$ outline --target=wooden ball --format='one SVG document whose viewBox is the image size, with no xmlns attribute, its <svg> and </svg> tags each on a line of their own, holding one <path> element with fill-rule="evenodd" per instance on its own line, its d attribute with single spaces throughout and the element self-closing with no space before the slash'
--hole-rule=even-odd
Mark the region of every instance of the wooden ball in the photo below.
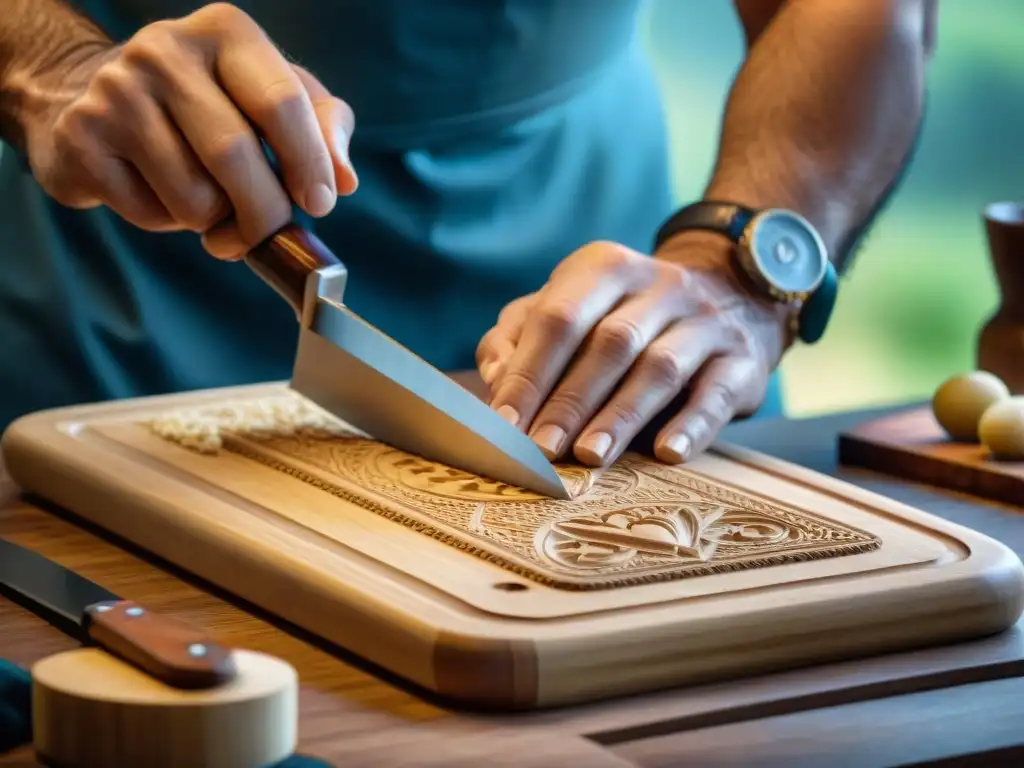
<svg viewBox="0 0 1024 768">
<path fill-rule="evenodd" d="M 1024 397 L 1013 397 L 993 404 L 983 415 L 979 424 L 979 436 L 981 441 L 997 459 L 1024 460 Z"/>
<path fill-rule="evenodd" d="M 234 651 L 239 675 L 232 682 L 211 690 L 189 691 L 171 688 L 98 648 L 82 648 L 48 657 L 32 667 L 34 747 L 38 755 L 55 765 L 71 768 L 130 766 L 152 768 L 199 766 L 206 768 L 252 768 L 274 764 L 290 756 L 297 746 L 298 684 L 296 671 L 286 662 L 267 655 L 239 650 Z"/>
<path fill-rule="evenodd" d="M 995 375 L 985 371 L 974 371 L 947 379 L 936 391 L 932 400 L 932 409 L 936 419 L 943 429 L 955 440 L 969 442 L 979 442 L 978 430 L 981 417 L 990 406 L 1009 397 L 1010 393 L 1008 387 Z"/>
</svg>

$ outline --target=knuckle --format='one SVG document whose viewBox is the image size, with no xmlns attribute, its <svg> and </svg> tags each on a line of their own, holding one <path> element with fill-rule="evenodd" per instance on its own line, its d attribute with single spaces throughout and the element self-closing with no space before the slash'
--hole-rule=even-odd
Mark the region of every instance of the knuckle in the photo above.
<svg viewBox="0 0 1024 768">
<path fill-rule="evenodd" d="M 611 418 L 612 423 L 624 427 L 627 431 L 639 426 L 642 420 L 637 409 L 629 404 L 615 401 L 608 405 L 608 414 Z"/>
<path fill-rule="evenodd" d="M 93 76 L 91 83 L 92 89 L 106 100 L 117 103 L 121 108 L 130 103 L 136 95 L 139 89 L 139 85 L 131 70 L 120 61 L 114 60 L 101 65 Z"/>
<path fill-rule="evenodd" d="M 674 264 L 656 260 L 651 260 L 657 262 L 659 272 L 658 281 L 660 286 L 671 295 L 675 296 L 687 292 L 692 284 L 692 277 L 687 271 Z"/>
<path fill-rule="evenodd" d="M 538 309 L 538 320 L 545 333 L 550 335 L 557 339 L 563 338 L 571 334 L 580 322 L 580 314 L 578 306 L 573 302 L 562 300 L 546 302 Z"/>
<path fill-rule="evenodd" d="M 508 393 L 517 401 L 527 400 L 532 402 L 541 396 L 539 382 L 535 374 L 531 370 L 517 369 L 507 372 L 502 383 L 503 394 Z"/>
<path fill-rule="evenodd" d="M 737 390 L 731 383 L 721 382 L 715 382 L 708 390 L 704 400 L 704 410 L 715 419 L 720 420 L 725 417 L 737 398 Z"/>
<path fill-rule="evenodd" d="M 216 136 L 209 142 L 206 153 L 207 159 L 215 176 L 223 174 L 230 174 L 243 168 L 250 159 L 252 146 L 252 137 L 240 131 L 230 131 Z"/>
<path fill-rule="evenodd" d="M 570 391 L 561 391 L 555 393 L 550 397 L 545 405 L 544 421 L 551 422 L 567 427 L 581 423 L 588 414 L 583 398 L 578 392 Z"/>
<path fill-rule="evenodd" d="M 526 296 L 514 300 L 505 305 L 499 312 L 497 318 L 498 325 L 505 323 L 511 323 L 517 321 L 525 310 L 527 304 L 528 304 L 532 296 Z"/>
<path fill-rule="evenodd" d="M 624 318 L 615 318 L 600 323 L 594 333 L 595 344 L 605 354 L 617 359 L 636 356 L 644 348 L 644 334 L 636 323 Z"/>
<path fill-rule="evenodd" d="M 671 347 L 656 345 L 649 348 L 643 356 L 643 365 L 652 375 L 654 379 L 665 384 L 676 385 L 681 383 L 685 375 L 684 363 L 680 355 Z"/>
<path fill-rule="evenodd" d="M 263 89 L 262 97 L 253 117 L 259 122 L 275 120 L 286 120 L 296 117 L 305 107 L 306 94 L 296 79 L 283 77 L 269 82 Z"/>
<path fill-rule="evenodd" d="M 214 28 L 229 28 L 236 25 L 246 23 L 250 20 L 248 15 L 234 4 L 225 2 L 215 2 L 206 5 L 195 12 L 192 18 L 201 23 L 208 24 Z"/>
<path fill-rule="evenodd" d="M 750 348 L 752 341 L 752 336 L 749 330 L 744 326 L 732 324 L 727 326 L 723 329 L 725 343 L 730 349 L 746 351 Z"/>
<path fill-rule="evenodd" d="M 623 269 L 631 266 L 635 263 L 634 254 L 620 244 L 611 241 L 600 240 L 589 243 L 579 251 L 581 256 L 591 262 L 593 267 L 601 271 L 616 273 Z"/>
<path fill-rule="evenodd" d="M 205 186 L 191 190 L 189 195 L 185 199 L 185 205 L 178 217 L 181 223 L 192 231 L 202 232 L 209 230 L 227 214 L 227 206 L 226 199 L 216 190 L 211 187 Z"/>
<path fill-rule="evenodd" d="M 171 58 L 179 52 L 178 38 L 173 22 L 159 21 L 148 25 L 139 31 L 122 46 L 121 59 L 126 65 L 149 72 L 157 72 L 163 70 Z"/>
<path fill-rule="evenodd" d="M 477 346 L 475 354 L 478 363 L 486 359 L 497 356 L 500 348 L 500 344 L 497 329 L 493 328 L 482 336 Z"/>
</svg>

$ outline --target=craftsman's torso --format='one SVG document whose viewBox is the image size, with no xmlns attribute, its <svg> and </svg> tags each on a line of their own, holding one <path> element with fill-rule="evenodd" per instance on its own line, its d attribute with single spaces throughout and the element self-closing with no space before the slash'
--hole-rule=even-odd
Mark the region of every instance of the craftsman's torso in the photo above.
<svg viewBox="0 0 1024 768">
<path fill-rule="evenodd" d="M 346 300 L 355 311 L 441 368 L 472 367 L 475 346 L 507 301 L 539 288 L 559 261 L 591 239 L 612 239 L 645 251 L 670 206 L 668 167 L 658 93 L 635 30 L 641 0 L 238 0 L 282 49 L 317 75 L 332 92 L 352 104 L 358 120 L 351 154 L 361 182 L 358 192 L 315 226 L 318 234 L 350 268 Z M 4 151 L 0 166 L 0 425 L 29 410 L 78 402 L 289 377 L 297 330 L 290 308 L 241 264 L 221 263 L 203 253 L 194 234 L 150 234 L 134 228 L 104 209 L 72 212 L 47 198 L 10 149 Z M 120 40 L 150 21 L 187 14 L 204 4 L 185 0 L 80 0 L 81 7 Z"/>
</svg>

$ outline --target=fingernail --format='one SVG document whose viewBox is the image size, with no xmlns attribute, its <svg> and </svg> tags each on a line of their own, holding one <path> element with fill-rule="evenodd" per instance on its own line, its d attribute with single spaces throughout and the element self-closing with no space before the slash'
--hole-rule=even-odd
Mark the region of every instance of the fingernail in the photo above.
<svg viewBox="0 0 1024 768">
<path fill-rule="evenodd" d="M 510 405 L 504 405 L 497 410 L 498 415 L 515 426 L 519 423 L 520 416 L 517 410 Z"/>
<path fill-rule="evenodd" d="M 340 126 L 336 126 L 334 130 L 333 141 L 335 154 L 352 176 L 356 186 L 358 183 L 358 178 L 349 155 L 349 138 L 345 130 Z"/>
<path fill-rule="evenodd" d="M 334 132 L 332 137 L 333 141 L 333 147 L 336 157 L 343 162 L 346 166 L 350 166 L 350 161 L 348 151 L 348 135 L 342 126 L 335 126 Z"/>
<path fill-rule="evenodd" d="M 603 431 L 583 436 L 576 446 L 576 452 L 586 454 L 582 459 L 588 463 L 594 463 L 598 464 L 603 463 L 612 444 L 612 437 Z"/>
<path fill-rule="evenodd" d="M 307 194 L 304 207 L 311 216 L 320 217 L 327 215 L 334 207 L 336 200 L 336 194 L 328 187 L 322 183 L 317 183 L 313 187 Z"/>
<path fill-rule="evenodd" d="M 666 440 L 663 446 L 664 450 L 670 455 L 668 460 L 678 463 L 682 463 L 688 459 L 691 448 L 691 444 L 689 439 L 683 434 L 678 434 Z"/>
<path fill-rule="evenodd" d="M 532 437 L 535 443 L 551 458 L 560 454 L 566 437 L 565 431 L 556 425 L 544 425 L 536 431 Z"/>
</svg>

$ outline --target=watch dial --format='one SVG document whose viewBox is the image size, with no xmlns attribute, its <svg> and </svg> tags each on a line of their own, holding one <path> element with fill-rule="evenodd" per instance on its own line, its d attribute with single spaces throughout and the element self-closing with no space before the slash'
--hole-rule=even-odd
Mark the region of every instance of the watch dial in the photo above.
<svg viewBox="0 0 1024 768">
<path fill-rule="evenodd" d="M 815 289 L 824 275 L 827 259 L 823 243 L 810 224 L 797 215 L 786 211 L 764 211 L 754 219 L 750 250 L 763 276 L 779 290 L 789 293 L 805 293 Z"/>
</svg>

